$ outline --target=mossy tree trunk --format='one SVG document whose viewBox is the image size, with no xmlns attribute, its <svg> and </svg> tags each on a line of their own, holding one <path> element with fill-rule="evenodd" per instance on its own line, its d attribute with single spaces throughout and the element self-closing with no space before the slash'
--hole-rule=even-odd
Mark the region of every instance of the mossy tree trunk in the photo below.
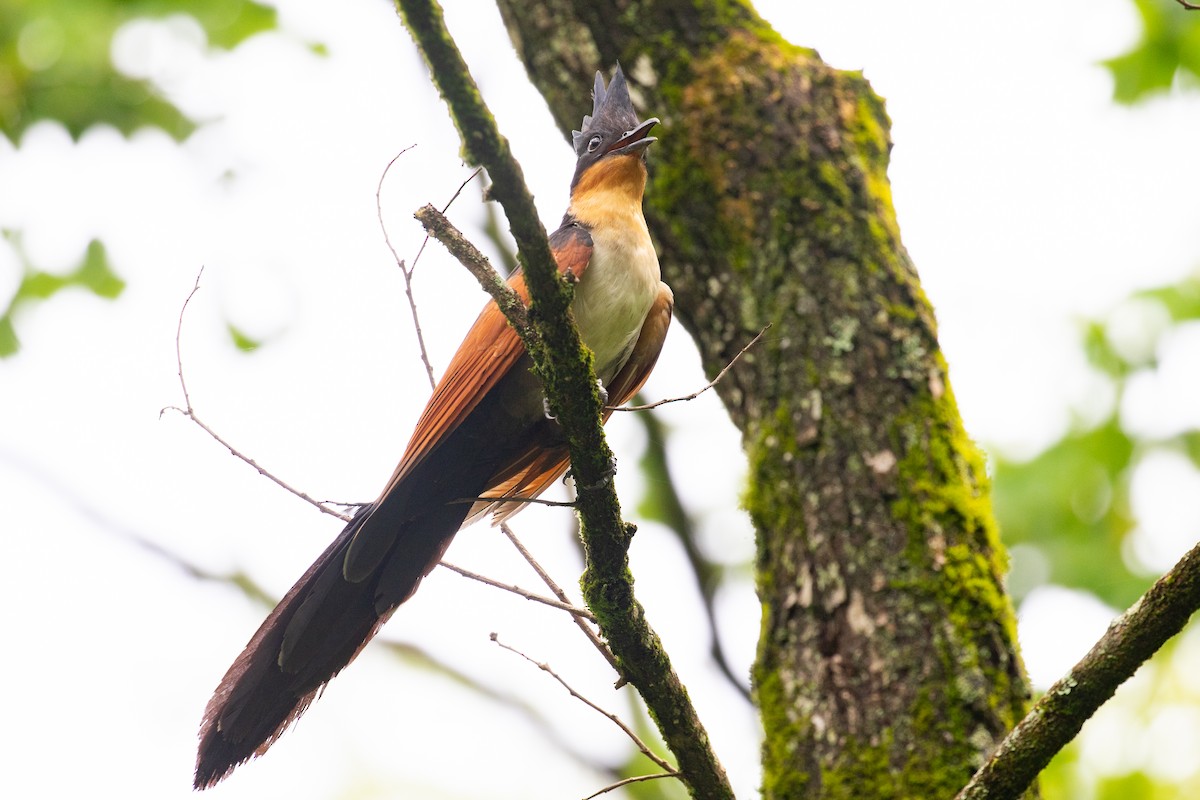
<svg viewBox="0 0 1200 800">
<path fill-rule="evenodd" d="M 1016 648 L 1013 612 L 1000 582 L 1004 568 L 981 458 L 963 431 L 936 338 L 934 317 L 899 237 L 886 172 L 890 143 L 884 106 L 860 74 L 831 70 L 814 52 L 787 44 L 745 4 L 731 1 L 498 0 L 516 48 L 564 133 L 577 126 L 593 70 L 622 61 L 644 116 L 659 116 L 664 122 L 653 156 L 646 211 L 676 303 L 676 316 L 694 336 L 709 372 L 718 370 L 769 321 L 771 334 L 735 366 L 718 390 L 743 439 L 751 470 L 747 502 L 758 536 L 758 588 L 764 613 L 753 687 L 765 730 L 763 794 L 768 798 L 952 798 L 1024 711 L 1028 693 Z"/>
</svg>

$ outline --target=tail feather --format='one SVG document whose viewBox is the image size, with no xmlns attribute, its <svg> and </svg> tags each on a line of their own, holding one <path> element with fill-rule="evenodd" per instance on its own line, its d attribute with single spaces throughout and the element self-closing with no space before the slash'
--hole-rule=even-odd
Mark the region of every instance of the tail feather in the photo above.
<svg viewBox="0 0 1200 800">
<path fill-rule="evenodd" d="M 197 790 L 213 786 L 251 757 L 262 754 L 308 707 L 322 687 L 351 662 L 401 602 L 413 593 L 424 576 L 437 564 L 465 515 L 466 508 L 457 509 L 458 520 L 418 520 L 405 525 L 407 535 L 399 537 L 392 553 L 375 572 L 354 583 L 343 578 L 344 557 L 356 532 L 373 517 L 374 506 L 364 507 L 273 610 L 226 673 L 204 711 L 195 776 Z"/>
</svg>

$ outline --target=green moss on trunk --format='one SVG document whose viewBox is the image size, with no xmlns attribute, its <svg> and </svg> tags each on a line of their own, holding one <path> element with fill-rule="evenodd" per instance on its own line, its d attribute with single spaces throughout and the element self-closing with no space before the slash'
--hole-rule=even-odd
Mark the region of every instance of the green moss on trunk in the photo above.
<svg viewBox="0 0 1200 800">
<path fill-rule="evenodd" d="M 643 2 L 548 0 L 533 10 L 515 0 L 501 0 L 500 6 L 528 69 L 566 132 L 576 122 L 582 103 L 577 86 L 596 68 L 621 60 L 644 112 L 665 120 L 652 159 L 646 211 L 676 303 L 676 316 L 694 336 L 710 374 L 721 368 L 768 321 L 772 334 L 736 365 L 717 389 L 743 436 L 751 471 L 745 501 L 758 533 L 758 588 L 764 616 L 753 686 L 764 724 L 764 798 L 950 798 L 961 788 L 1025 707 L 1027 692 L 1015 644 L 1014 618 L 1001 581 L 1004 566 L 980 456 L 962 429 L 938 343 L 933 313 L 901 241 L 887 178 L 889 121 L 882 101 L 859 74 L 831 70 L 814 52 L 785 43 L 743 3 L 690 0 Z"/>
</svg>

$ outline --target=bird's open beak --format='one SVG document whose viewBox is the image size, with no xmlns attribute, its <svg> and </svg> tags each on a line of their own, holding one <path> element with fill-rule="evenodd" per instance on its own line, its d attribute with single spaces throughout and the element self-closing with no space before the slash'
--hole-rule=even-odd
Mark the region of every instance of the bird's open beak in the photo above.
<svg viewBox="0 0 1200 800">
<path fill-rule="evenodd" d="M 632 154 L 644 151 L 657 138 L 648 136 L 649 131 L 660 122 L 658 118 L 650 118 L 631 130 L 626 132 L 607 149 L 606 154 Z"/>
</svg>

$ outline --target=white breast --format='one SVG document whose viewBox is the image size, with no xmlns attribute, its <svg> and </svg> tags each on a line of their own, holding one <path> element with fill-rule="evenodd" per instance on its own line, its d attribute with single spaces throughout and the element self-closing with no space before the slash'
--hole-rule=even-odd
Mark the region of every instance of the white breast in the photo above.
<svg viewBox="0 0 1200 800">
<path fill-rule="evenodd" d="M 636 342 L 646 317 L 658 294 L 660 278 L 659 264 L 640 208 L 636 214 L 614 225 L 612 221 L 592 229 L 593 251 L 589 264 L 577 289 L 572 308 L 583 340 L 594 353 L 597 375 L 606 384 L 623 366 Z"/>
</svg>

